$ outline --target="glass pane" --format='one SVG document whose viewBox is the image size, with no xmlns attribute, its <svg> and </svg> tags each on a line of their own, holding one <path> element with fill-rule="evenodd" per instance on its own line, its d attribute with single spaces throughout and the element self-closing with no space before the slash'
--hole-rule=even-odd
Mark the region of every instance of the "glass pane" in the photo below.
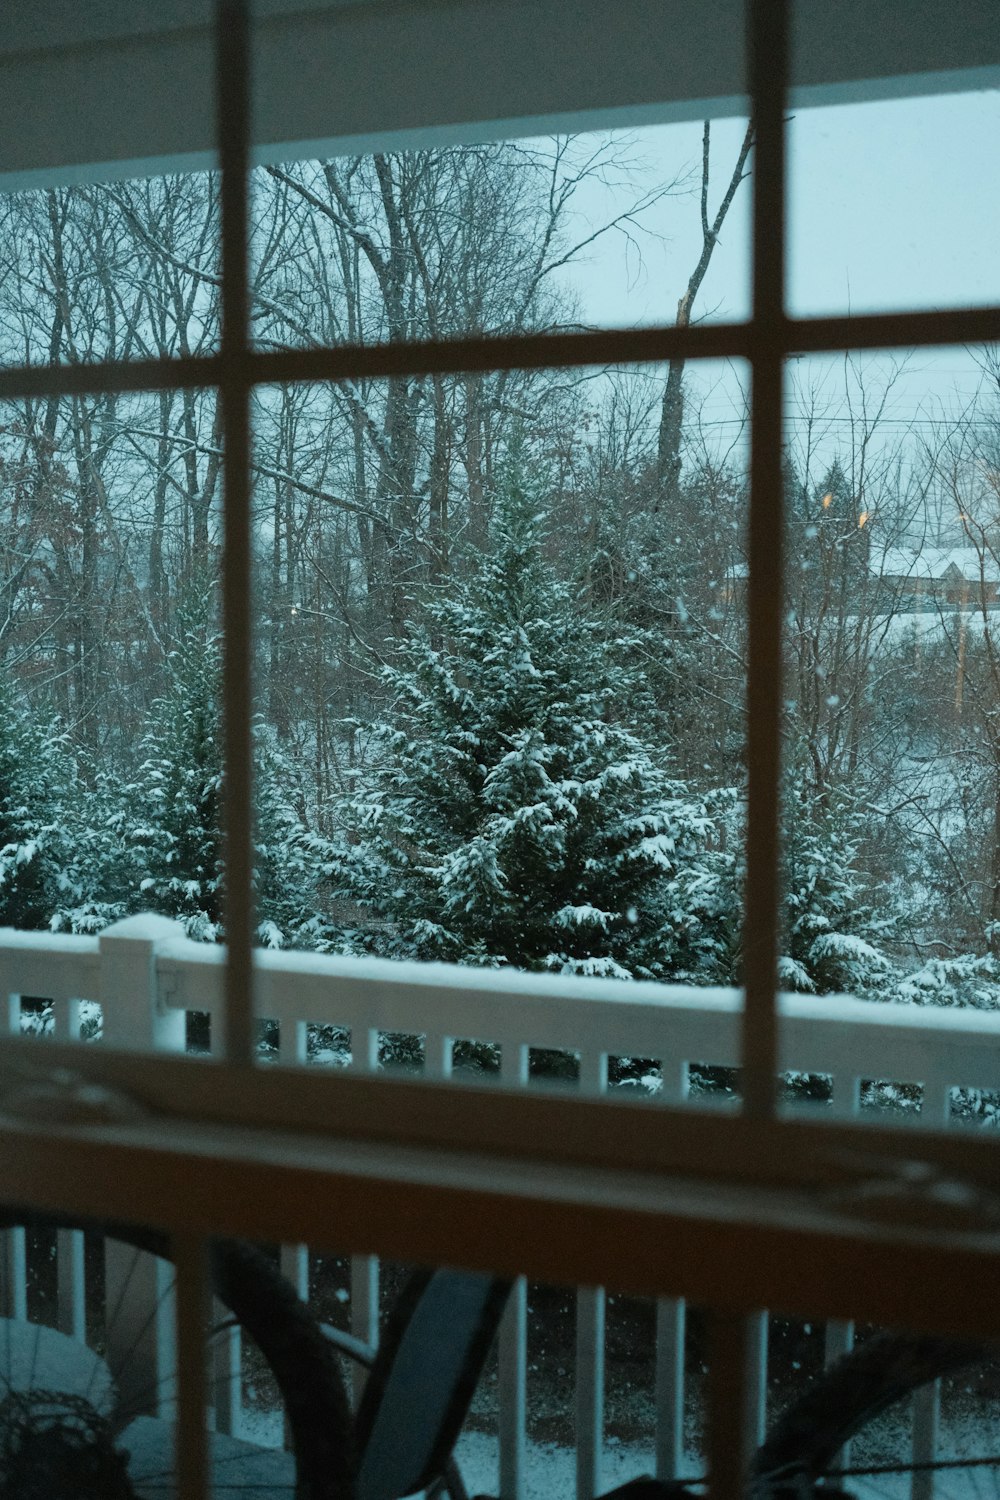
<svg viewBox="0 0 1000 1500">
<path fill-rule="evenodd" d="M 972 348 L 795 361 L 789 368 L 785 477 L 787 528 L 784 837 L 783 988 L 803 996 L 842 995 L 912 1007 L 911 1032 L 869 1032 L 865 1048 L 825 1079 L 811 1070 L 789 1080 L 793 1096 L 841 1100 L 843 1109 L 942 1124 L 955 1113 L 992 1122 L 990 1044 L 977 1048 L 921 1017 L 923 1007 L 946 1007 L 975 1029 L 970 1011 L 995 1009 L 1000 999 L 1000 894 L 997 606 L 1000 572 L 998 533 L 996 350 Z M 828 1024 L 844 1060 L 843 999 L 811 1003 L 817 1039 Z M 814 1040 L 808 1061 L 788 1060 L 809 1070 L 822 1066 L 822 1048 Z"/>
<path fill-rule="evenodd" d="M 622 1000 L 636 979 L 724 986 L 738 983 L 742 885 L 745 518 L 745 371 L 735 365 L 690 363 L 682 373 L 657 368 L 524 373 L 268 387 L 255 400 L 259 849 L 260 940 L 338 957 L 433 961 L 619 983 Z M 610 993 L 606 1033 L 565 1008 L 547 1031 L 520 1030 L 516 1004 L 469 982 L 459 1012 L 427 990 L 366 1012 L 361 1003 L 310 999 L 308 1053 L 327 1062 L 412 1067 L 592 1092 L 605 1084 L 596 1055 L 608 1054 L 607 1082 L 653 1102 L 687 1096 L 687 1062 L 702 1063 L 703 1091 L 732 1089 L 732 1038 L 707 1053 L 685 1018 L 653 1007 L 644 1025 L 616 1031 Z M 680 446 L 660 459 L 665 407 L 679 423 Z M 505 1050 L 523 1044 L 523 1079 Z"/>
<path fill-rule="evenodd" d="M 793 314 L 858 313 L 913 308 L 928 309 L 1000 302 L 1000 276 L 995 249 L 1000 229 L 1000 211 L 995 194 L 983 187 L 995 178 L 1000 125 L 1000 100 L 995 90 L 797 110 L 789 125 L 789 306 Z"/>
<path fill-rule="evenodd" d="M 395 340 L 744 317 L 748 298 L 748 141 L 745 119 L 610 133 L 461 146 L 433 150 L 304 162 L 261 168 L 254 175 L 255 335 L 262 347 Z"/>
<path fill-rule="evenodd" d="M 218 176 L 205 172 L 111 183 L 31 191 L 0 196 L 0 364 L 71 363 L 184 356 L 215 351 L 219 335 L 219 225 Z"/>
<path fill-rule="evenodd" d="M 4 732 L 0 750 L 0 925 L 51 934 L 57 1010 L 44 1010 L 44 1028 L 100 1030 L 96 968 L 83 971 L 65 935 L 94 938 L 118 919 L 146 911 L 176 918 L 189 935 L 211 941 L 221 935 L 220 736 L 221 647 L 218 622 L 221 466 L 214 392 L 179 392 L 10 401 L 0 409 L 0 503 L 2 507 L 0 670 Z M 86 1003 L 82 1014 L 72 1011 L 68 996 Z M 25 1022 L 35 1012 L 22 996 Z"/>
</svg>

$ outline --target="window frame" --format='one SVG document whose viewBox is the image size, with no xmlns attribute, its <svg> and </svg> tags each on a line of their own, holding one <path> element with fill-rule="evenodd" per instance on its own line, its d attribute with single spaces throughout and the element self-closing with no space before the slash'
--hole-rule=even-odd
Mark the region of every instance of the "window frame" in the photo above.
<svg viewBox="0 0 1000 1500">
<path fill-rule="evenodd" d="M 26 1124 L 0 1158 L 5 1193 L 22 1190 L 54 1206 L 119 1203 L 129 1181 L 170 1160 L 177 1176 L 169 1206 L 171 1226 L 188 1237 L 246 1224 L 212 1197 L 227 1180 L 276 1186 L 279 1167 L 287 1184 L 278 1206 L 294 1232 L 306 1232 L 315 1181 L 354 1183 L 350 1233 L 361 1236 L 366 1191 L 399 1161 L 413 1214 L 410 1239 L 394 1237 L 385 1211 L 375 1214 L 372 1238 L 349 1248 L 427 1252 L 439 1242 L 427 1225 L 450 1201 L 467 1220 L 451 1241 L 456 1259 L 489 1264 L 492 1246 L 471 1218 L 485 1198 L 467 1174 L 504 1162 L 527 1174 L 518 1212 L 530 1228 L 524 1254 L 537 1270 L 591 1275 L 668 1292 L 686 1291 L 730 1212 L 749 1255 L 765 1251 L 753 1232 L 753 1202 L 727 1198 L 719 1183 L 741 1169 L 754 1190 L 779 1192 L 772 1246 L 782 1274 L 793 1279 L 791 1253 L 810 1236 L 829 1253 L 828 1271 L 811 1284 L 850 1297 L 849 1259 L 870 1237 L 866 1226 L 836 1231 L 822 1197 L 890 1162 L 903 1170 L 914 1149 L 913 1133 L 900 1127 L 858 1128 L 776 1119 L 778 868 L 781 675 L 783 381 L 788 358 L 807 353 L 1000 341 L 1000 307 L 791 319 L 785 309 L 785 135 L 789 46 L 789 0 L 749 0 L 749 91 L 756 128 L 752 232 L 753 299 L 747 323 L 263 352 L 249 338 L 250 30 L 246 0 L 218 0 L 216 71 L 222 215 L 222 334 L 219 352 L 194 359 L 0 370 L 0 398 L 191 387 L 216 388 L 221 400 L 225 543 L 223 563 L 226 903 L 226 1059 L 211 1066 L 194 1059 L 135 1058 L 94 1050 L 79 1065 L 92 1079 L 135 1087 L 175 1116 L 171 1143 L 156 1148 L 154 1125 L 100 1139 Z M 428 373 L 719 358 L 745 359 L 751 370 L 748 722 L 748 872 L 744 946 L 743 1097 L 741 1116 L 716 1120 L 678 1109 L 649 1111 L 623 1101 L 494 1097 L 451 1084 L 301 1077 L 293 1092 L 283 1069 L 256 1077 L 253 993 L 250 397 L 258 384 Z M 964 1285 L 941 1313 L 950 1328 L 969 1325 L 975 1285 L 1000 1256 L 995 1239 L 962 1247 L 938 1234 L 910 1245 L 903 1229 L 872 1254 L 880 1265 L 909 1252 L 913 1282 L 897 1296 L 885 1284 L 870 1303 L 920 1320 L 923 1274 L 962 1263 Z M 733 1328 L 766 1281 L 767 1267 L 718 1292 L 732 1303 L 718 1323 L 718 1401 L 731 1399 L 741 1375 Z M 941 1134 L 920 1137 L 920 1154 L 944 1172 L 987 1184 L 995 1178 L 995 1145 Z M 699 1175 L 721 1192 L 719 1216 L 705 1212 L 705 1235 L 689 1234 L 673 1264 L 654 1236 L 699 1218 L 676 1183 Z M 738 1445 L 721 1426 L 712 1451 L 719 1493 L 739 1493 Z M 185 1298 L 181 1333 L 182 1367 L 197 1368 L 197 1299 Z M 88 1158 L 116 1167 L 104 1187 L 79 1183 Z M 296 1172 L 311 1132 L 305 1104 L 325 1121 L 312 1157 Z M 194 1494 L 203 1460 L 196 1440 L 183 1449 Z M 34 1044 L 8 1039 L 0 1051 L 16 1065 Z M 185 1158 L 200 1189 L 191 1202 L 182 1181 Z M 607 1239 L 614 1213 L 636 1233 Z M 72 1048 L 53 1047 L 51 1060 L 79 1064 Z M 464 1141 L 468 1162 L 456 1172 L 455 1139 Z M 575 1257 L 568 1250 L 573 1223 L 582 1235 Z M 197 1253 L 190 1245 L 185 1262 L 196 1277 Z M 547 1229 L 554 1234 L 554 1260 L 544 1249 Z M 353 1150 L 350 1174 L 335 1158 Z M 503 1206 L 491 1199 L 494 1228 Z"/>
<path fill-rule="evenodd" d="M 777 984 L 779 739 L 781 648 L 783 376 L 788 358 L 810 353 L 1000 341 L 1000 306 L 790 319 L 785 310 L 785 119 L 788 95 L 791 0 L 747 0 L 748 86 L 756 133 L 753 176 L 752 307 L 747 322 L 455 339 L 399 344 L 259 351 L 249 341 L 249 172 L 252 158 L 251 27 L 248 0 L 217 0 L 215 82 L 219 165 L 221 169 L 222 327 L 219 352 L 195 357 L 56 367 L 10 367 L 0 370 L 0 398 L 193 387 L 217 389 L 221 403 L 224 489 L 223 620 L 225 643 L 224 723 L 227 788 L 225 803 L 227 970 L 226 1052 L 229 1065 L 240 1070 L 254 1067 L 252 841 L 252 553 L 250 527 L 250 395 L 262 384 L 426 374 L 730 358 L 746 360 L 751 372 L 751 421 L 748 608 L 748 874 L 744 940 L 746 998 L 743 1018 L 744 1116 L 766 1120 L 774 1117 L 777 1068 Z"/>
</svg>

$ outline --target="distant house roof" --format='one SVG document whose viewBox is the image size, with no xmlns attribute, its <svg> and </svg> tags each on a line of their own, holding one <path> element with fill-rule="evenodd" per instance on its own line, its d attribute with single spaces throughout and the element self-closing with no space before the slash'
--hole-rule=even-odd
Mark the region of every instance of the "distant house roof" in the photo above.
<svg viewBox="0 0 1000 1500">
<path fill-rule="evenodd" d="M 875 576 L 902 580 L 979 582 L 980 578 L 990 582 L 1000 582 L 1000 562 L 989 552 L 983 553 L 971 546 L 958 546 L 946 547 L 925 545 L 917 549 L 898 548 L 872 549 L 868 565 Z"/>
</svg>

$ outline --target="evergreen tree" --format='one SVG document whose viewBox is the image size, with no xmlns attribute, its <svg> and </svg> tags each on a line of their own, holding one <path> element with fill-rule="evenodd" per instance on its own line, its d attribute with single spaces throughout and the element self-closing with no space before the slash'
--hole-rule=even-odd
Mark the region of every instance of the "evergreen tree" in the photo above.
<svg viewBox="0 0 1000 1500">
<path fill-rule="evenodd" d="M 221 818 L 222 757 L 219 693 L 221 684 L 221 645 L 212 623 L 208 589 L 194 589 L 179 609 L 175 645 L 167 660 L 168 686 L 163 696 L 154 704 L 143 745 L 145 757 L 132 793 L 132 819 L 128 834 L 137 877 L 133 900 L 136 909 L 150 909 L 181 919 L 191 936 L 213 941 L 220 936 L 222 920 L 222 879 Z"/>
<path fill-rule="evenodd" d="M 77 761 L 77 794 L 63 804 L 62 862 L 58 882 L 58 899 L 51 923 L 53 930 L 84 934 L 97 933 L 127 914 L 133 905 L 134 861 L 128 842 L 127 788 L 124 797 L 122 775 Z"/>
<path fill-rule="evenodd" d="M 401 643 L 399 664 L 386 674 L 394 703 L 389 721 L 380 728 L 379 754 L 342 816 L 348 824 L 347 839 L 330 851 L 326 867 L 335 899 L 352 902 L 360 918 L 354 944 L 422 957 L 618 976 L 668 974 L 678 946 L 689 939 L 686 892 L 694 883 L 708 819 L 704 808 L 662 770 L 628 724 L 634 695 L 627 640 L 616 651 L 602 630 L 579 614 L 570 591 L 545 561 L 539 489 L 515 462 L 502 497 L 494 549 L 474 564 L 467 578 L 427 597 L 424 622 Z"/>
<path fill-rule="evenodd" d="M 151 909 L 182 920 L 190 936 L 211 942 L 223 938 L 222 790 L 223 760 L 221 712 L 222 659 L 220 638 L 213 627 L 210 590 L 194 589 L 179 609 L 176 644 L 168 659 L 169 684 L 166 693 L 154 704 L 144 743 L 145 758 L 133 789 L 126 838 L 132 859 L 132 910 Z M 281 947 L 300 929 L 307 931 L 310 911 L 308 851 L 290 801 L 294 775 L 258 722 L 255 726 L 256 767 L 255 875 L 259 940 L 266 946 Z"/>
<path fill-rule="evenodd" d="M 0 671 L 0 925 L 29 929 L 47 928 L 58 898 L 59 871 L 63 854 L 61 806 L 67 783 L 62 737 L 57 726 L 42 727 L 17 685 L 5 671 Z"/>
<path fill-rule="evenodd" d="M 868 829 L 844 788 L 819 795 L 808 788 L 804 776 L 789 767 L 783 780 L 780 873 L 781 922 L 778 979 L 783 989 L 808 993 L 849 992 L 869 998 L 888 999 L 898 970 L 883 948 L 897 939 L 896 903 L 879 888 L 858 858 Z M 716 827 L 716 845 L 704 860 L 704 874 L 695 892 L 695 904 L 701 917 L 685 974 L 703 983 L 742 984 L 742 953 L 746 864 L 746 798 L 733 787 L 709 799 Z"/>
<path fill-rule="evenodd" d="M 779 961 L 779 980 L 786 988 L 819 993 L 846 991 L 872 998 L 879 997 L 896 970 L 878 944 L 891 935 L 892 922 L 877 892 L 858 865 L 857 856 L 863 833 L 862 821 L 844 790 L 833 790 L 821 797 L 808 791 L 804 777 L 786 780 L 783 825 L 782 877 L 783 889 L 783 954 Z"/>
<path fill-rule="evenodd" d="M 277 948 L 292 946 L 312 947 L 315 943 L 317 886 L 322 874 L 301 808 L 304 798 L 297 770 L 280 747 L 275 736 L 258 719 L 255 723 L 255 884 L 258 942 L 263 946 Z"/>
</svg>

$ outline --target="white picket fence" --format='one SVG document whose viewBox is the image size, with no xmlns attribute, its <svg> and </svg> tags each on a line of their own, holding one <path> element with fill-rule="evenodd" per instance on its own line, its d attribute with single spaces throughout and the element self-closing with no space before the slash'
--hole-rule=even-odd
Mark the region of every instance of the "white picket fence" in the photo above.
<svg viewBox="0 0 1000 1500">
<path fill-rule="evenodd" d="M 529 1057 L 533 1048 L 575 1054 L 581 1094 L 606 1092 L 611 1058 L 648 1058 L 658 1084 L 649 1101 L 720 1107 L 710 1096 L 689 1095 L 691 1065 L 738 1065 L 740 992 L 731 990 L 597 980 L 260 950 L 257 956 L 257 1012 L 279 1026 L 279 1061 L 307 1066 L 309 1026 L 335 1026 L 351 1034 L 339 1062 L 354 1071 L 373 1072 L 379 1065 L 380 1039 L 386 1032 L 421 1036 L 425 1077 L 450 1079 L 456 1041 L 492 1043 L 499 1052 L 499 1083 L 514 1089 L 529 1087 Z M 192 942 L 168 919 L 140 915 L 117 924 L 95 938 L 0 931 L 0 992 L 8 996 L 7 1027 L 22 1030 L 22 997 L 51 1000 L 55 1035 L 72 1040 L 99 1005 L 103 1040 L 119 1048 L 183 1050 L 187 1011 L 209 1014 L 212 1050 L 222 1046 L 224 950 Z M 879 1005 L 842 997 L 781 997 L 782 1068 L 831 1078 L 830 1115 L 848 1119 L 862 1112 L 864 1082 L 906 1085 L 914 1126 L 951 1124 L 954 1089 L 1000 1090 L 1000 1015 L 968 1010 Z M 604 1419 L 605 1296 L 599 1288 L 577 1292 L 575 1384 L 577 1495 L 584 1500 L 599 1492 Z M 499 1357 L 500 1487 L 503 1500 L 521 1500 L 525 1485 L 528 1291 L 522 1282 L 515 1290 L 502 1326 Z M 656 1378 L 656 1471 L 667 1478 L 681 1467 L 683 1453 L 685 1309 L 666 1300 L 657 1308 Z M 119 1276 L 132 1307 L 130 1341 L 145 1340 L 148 1363 L 169 1369 L 169 1320 L 162 1310 L 151 1320 L 148 1308 L 163 1293 L 155 1261 L 142 1274 L 116 1267 L 112 1253 L 108 1275 Z M 79 1338 L 85 1332 L 82 1236 L 64 1231 L 58 1245 L 58 1326 Z M 351 1316 L 353 1333 L 373 1343 L 378 1329 L 378 1264 L 366 1256 L 352 1261 Z M 239 1415 L 238 1345 L 235 1336 L 223 1342 L 217 1361 L 217 1426 L 231 1431 Z M 4 1311 L 23 1318 L 27 1309 L 25 1247 L 8 1234 L 3 1267 Z M 767 1363 L 767 1318 L 763 1313 L 756 1326 L 753 1391 L 758 1432 L 764 1428 Z M 913 1451 L 922 1459 L 935 1451 L 937 1406 L 933 1393 L 915 1405 Z M 283 1266 L 302 1294 L 308 1296 L 308 1255 L 303 1246 L 286 1246 Z M 832 1324 L 826 1331 L 830 1358 L 850 1343 L 850 1328 Z M 916 1475 L 915 1500 L 923 1496 L 928 1476 Z"/>
</svg>

